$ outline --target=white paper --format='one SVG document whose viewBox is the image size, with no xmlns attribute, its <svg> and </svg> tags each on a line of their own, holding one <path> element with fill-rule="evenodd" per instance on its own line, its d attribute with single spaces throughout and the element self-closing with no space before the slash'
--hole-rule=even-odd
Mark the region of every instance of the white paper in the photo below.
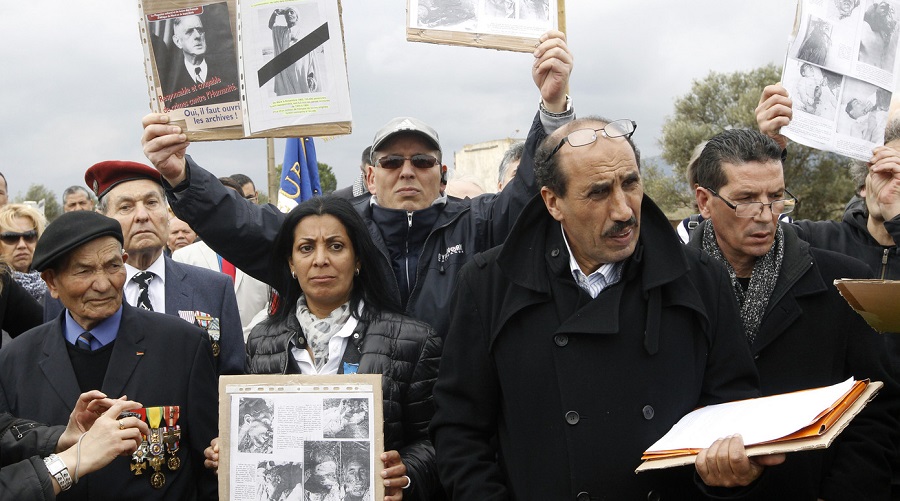
<svg viewBox="0 0 900 501">
<path fill-rule="evenodd" d="M 244 131 L 246 135 L 280 127 L 345 122 L 351 121 L 350 97 L 338 4 L 338 0 L 272 0 L 264 1 L 238 0 L 238 14 L 239 58 L 242 70 L 242 99 L 244 103 Z M 309 45 L 309 49 L 287 67 L 273 75 L 264 75 L 266 66 L 282 53 Z M 325 39 L 316 36 L 325 33 Z M 316 42 L 310 42 L 310 37 L 316 38 Z"/>
<path fill-rule="evenodd" d="M 537 38 L 552 27 L 557 25 L 556 3 L 549 0 L 409 0 L 410 17 L 410 27 L 422 29 L 440 30 L 533 38 Z"/>
<path fill-rule="evenodd" d="M 791 124 L 781 130 L 785 136 L 801 144 L 863 160 L 870 159 L 874 147 L 883 144 L 892 93 L 898 82 L 898 11 L 900 0 L 878 1 L 873 0 L 847 1 L 799 0 L 797 31 L 789 44 L 782 81 L 793 101 L 793 115 Z"/>
<path fill-rule="evenodd" d="M 669 432 L 650 447 L 647 453 L 681 449 L 707 449 L 715 440 L 740 433 L 746 446 L 769 441 L 784 437 L 812 424 L 820 413 L 830 407 L 852 388 L 855 381 L 851 378 L 841 383 L 822 388 L 707 406 L 689 413 L 676 423 Z"/>
<path fill-rule="evenodd" d="M 336 501 L 350 495 L 371 501 L 375 491 L 374 418 L 373 406 L 382 404 L 373 400 L 373 386 L 360 384 L 332 385 L 228 385 L 225 390 L 230 399 L 231 418 L 230 469 L 230 499 L 235 501 L 294 500 L 318 499 Z"/>
</svg>

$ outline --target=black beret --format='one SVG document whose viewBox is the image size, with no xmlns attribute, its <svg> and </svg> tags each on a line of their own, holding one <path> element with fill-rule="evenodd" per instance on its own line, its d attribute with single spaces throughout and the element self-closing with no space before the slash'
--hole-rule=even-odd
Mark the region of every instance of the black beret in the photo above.
<svg viewBox="0 0 900 501">
<path fill-rule="evenodd" d="M 124 241 L 120 223 L 116 220 L 92 211 L 73 211 L 62 214 L 48 226 L 37 243 L 33 258 L 32 266 L 35 270 L 43 271 L 51 266 L 57 260 L 82 245 L 103 236 L 111 236 L 116 238 L 122 245 Z"/>
</svg>

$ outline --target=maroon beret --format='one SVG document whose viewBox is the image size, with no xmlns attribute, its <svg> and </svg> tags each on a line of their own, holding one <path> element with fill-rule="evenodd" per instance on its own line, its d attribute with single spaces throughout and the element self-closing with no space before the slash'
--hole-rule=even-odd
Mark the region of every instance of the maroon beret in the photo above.
<svg viewBox="0 0 900 501">
<path fill-rule="evenodd" d="M 157 170 L 147 165 L 135 162 L 118 160 L 110 160 L 94 164 L 85 173 L 85 183 L 94 192 L 98 199 L 102 198 L 115 186 L 123 182 L 140 179 L 149 179 L 161 185 L 161 176 Z"/>
</svg>

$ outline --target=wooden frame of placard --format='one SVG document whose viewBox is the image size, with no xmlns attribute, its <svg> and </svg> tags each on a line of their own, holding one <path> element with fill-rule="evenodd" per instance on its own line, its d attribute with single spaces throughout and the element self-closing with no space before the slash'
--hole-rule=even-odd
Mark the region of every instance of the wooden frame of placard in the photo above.
<svg viewBox="0 0 900 501">
<path fill-rule="evenodd" d="M 147 79 L 150 111 L 157 113 L 163 113 L 162 103 L 163 91 L 147 21 L 147 15 L 192 8 L 215 3 L 227 3 L 234 50 L 238 54 L 237 11 L 237 0 L 138 0 L 139 14 L 138 22 L 144 54 L 145 75 Z M 211 141 L 256 138 L 276 138 L 346 135 L 352 133 L 352 122 L 346 121 L 281 127 L 270 129 L 245 136 L 242 124 L 211 129 L 189 130 L 183 114 L 170 112 L 171 124 L 181 127 L 189 141 Z M 344 41 L 343 22 L 340 22 L 341 43 L 346 69 L 346 50 Z M 339 16 L 342 9 L 340 0 L 336 0 Z M 241 88 L 243 85 L 243 70 L 239 74 Z M 242 110 L 247 104 L 243 98 L 241 102 Z"/>
<path fill-rule="evenodd" d="M 527 37 L 458 31 L 438 29 L 419 28 L 414 21 L 413 17 L 412 0 L 407 0 L 407 40 L 409 41 L 449 45 L 454 45 L 520 52 L 532 52 L 539 44 L 538 37 Z M 557 24 L 551 27 L 565 33 L 566 28 L 565 15 L 565 0 L 549 0 L 551 9 L 555 8 L 557 15 Z"/>
<path fill-rule="evenodd" d="M 315 393 L 346 393 L 346 388 L 357 386 L 371 386 L 373 391 L 364 393 L 370 395 L 373 403 L 369 411 L 372 415 L 374 425 L 369 434 L 370 453 L 374 459 L 375 469 L 370 472 L 370 482 L 374 491 L 374 499 L 384 499 L 384 486 L 380 475 L 375 475 L 381 462 L 380 457 L 384 450 L 383 419 L 382 376 L 377 374 L 315 375 L 298 375 L 245 375 L 223 376 L 219 377 L 219 431 L 218 444 L 219 448 L 218 477 L 219 499 L 223 501 L 229 500 L 231 487 L 230 470 L 231 463 L 230 450 L 232 439 L 229 432 L 231 428 L 231 395 L 249 394 L 288 395 L 301 393 L 289 391 L 291 387 L 303 386 L 313 389 Z M 240 387 L 242 391 L 229 392 L 230 387 L 234 390 Z"/>
</svg>

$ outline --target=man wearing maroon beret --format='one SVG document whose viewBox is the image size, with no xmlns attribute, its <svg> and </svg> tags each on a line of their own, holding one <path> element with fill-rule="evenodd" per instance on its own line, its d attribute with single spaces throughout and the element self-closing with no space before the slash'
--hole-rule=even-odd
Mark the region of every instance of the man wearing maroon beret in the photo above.
<svg viewBox="0 0 900 501">
<path fill-rule="evenodd" d="M 97 194 L 99 212 L 119 221 L 124 235 L 124 246 L 129 258 L 126 264 L 127 278 L 124 288 L 125 301 L 136 307 L 177 316 L 206 330 L 215 356 L 218 374 L 241 374 L 244 368 L 245 350 L 241 323 L 232 283 L 226 275 L 201 268 L 176 262 L 162 253 L 168 236 L 168 212 L 159 174 L 155 169 L 143 164 L 127 161 L 105 161 L 94 165 L 85 172 L 85 183 Z M 59 310 L 59 302 L 45 301 L 45 320 L 55 317 Z"/>
</svg>

